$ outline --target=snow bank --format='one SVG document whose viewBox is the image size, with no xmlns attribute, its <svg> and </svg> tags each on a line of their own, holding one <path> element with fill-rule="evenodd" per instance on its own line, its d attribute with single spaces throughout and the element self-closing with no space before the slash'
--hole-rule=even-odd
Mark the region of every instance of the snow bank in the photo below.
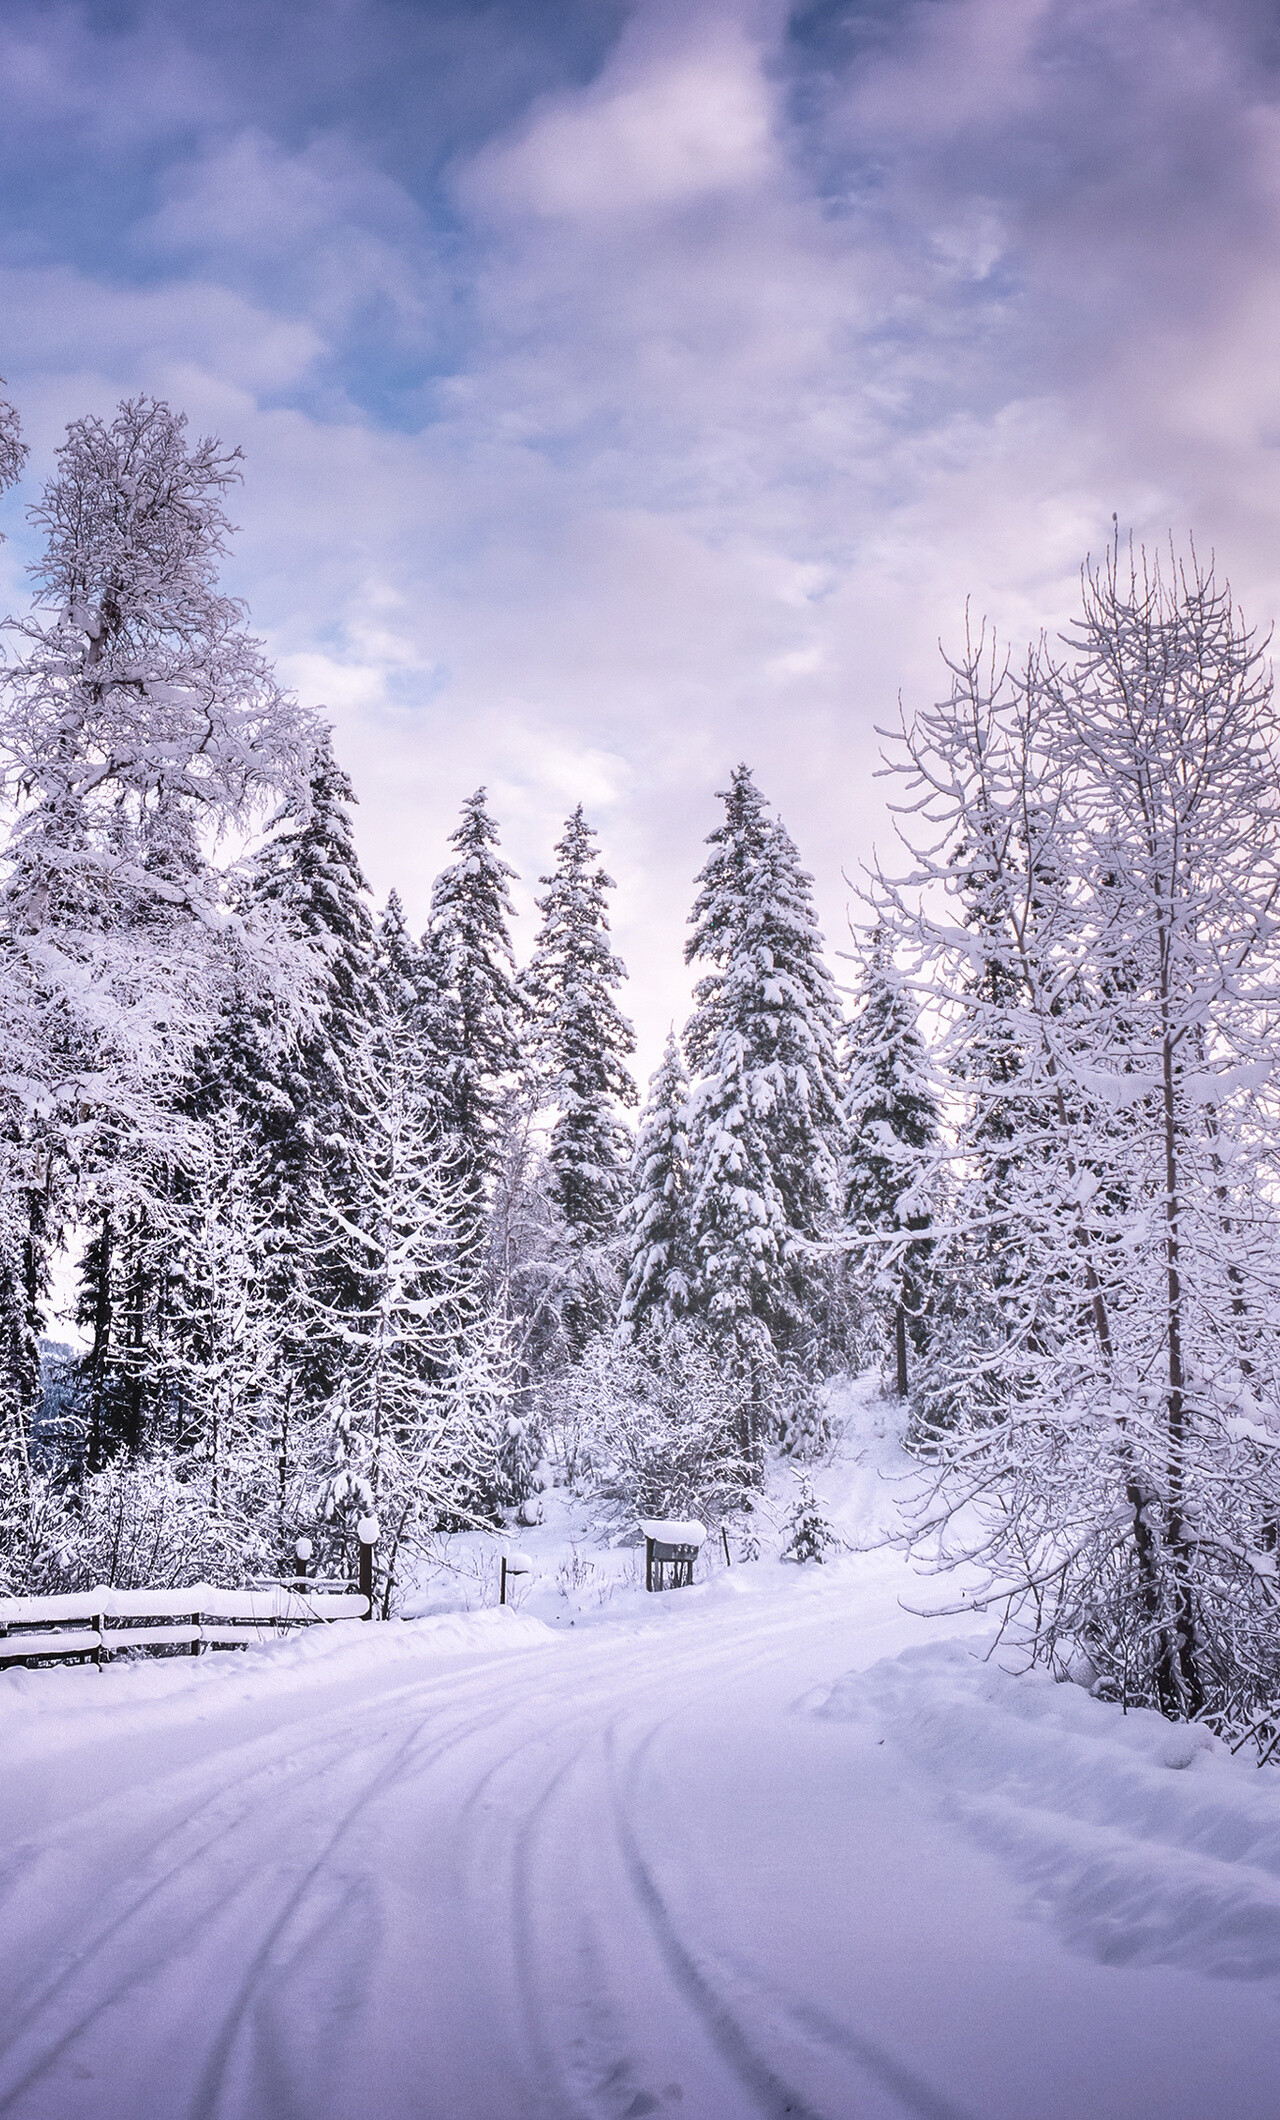
<svg viewBox="0 0 1280 2120">
<path fill-rule="evenodd" d="M 89 1621 L 100 1615 L 116 1618 L 198 1614 L 270 1623 L 276 1620 L 357 1615 L 363 1612 L 366 1600 L 354 1594 L 294 1591 L 290 1589 L 244 1590 L 220 1588 L 203 1582 L 176 1589 L 120 1589 L 102 1584 L 86 1591 L 43 1597 L 0 1597 L 0 1627 L 44 1622 L 55 1623 Z"/>
<path fill-rule="evenodd" d="M 198 1658 L 164 1658 L 103 1668 L 63 1666 L 32 1671 L 17 1669 L 0 1673 L 0 1747 L 6 1754 L 57 1749 L 96 1739 L 103 1729 L 153 1703 L 204 1715 L 244 1703 L 346 1681 L 361 1683 L 396 1665 L 426 1667 L 452 1659 L 534 1648 L 557 1639 L 552 1628 L 509 1607 L 405 1622 L 338 1621 L 237 1651 Z"/>
<path fill-rule="evenodd" d="M 1124 1710 L 1041 1674 L 1013 1676 L 963 1643 L 918 1648 L 844 1679 L 809 1707 L 821 1717 L 875 1725 L 944 1792 L 944 1807 L 1032 1887 L 1032 1911 L 1050 1920 L 1068 1945 L 1110 1964 L 1167 1964 L 1221 1977 L 1253 1979 L 1280 1975 L 1280 1774 L 1235 1760 L 1207 1729 L 1170 1723 L 1150 1710 Z"/>
</svg>

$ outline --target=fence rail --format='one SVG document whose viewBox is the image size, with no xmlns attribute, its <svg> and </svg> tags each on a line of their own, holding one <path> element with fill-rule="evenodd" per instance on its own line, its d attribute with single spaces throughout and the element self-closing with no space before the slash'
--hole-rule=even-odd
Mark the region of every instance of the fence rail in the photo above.
<svg viewBox="0 0 1280 2120">
<path fill-rule="evenodd" d="M 141 1647 L 195 1655 L 209 1649 L 243 1646 L 291 1628 L 346 1618 L 368 1618 L 370 1599 L 349 1589 L 300 1589 L 288 1584 L 244 1590 L 225 1590 L 205 1583 L 174 1590 L 121 1590 L 105 1586 L 59 1596 L 0 1599 L 0 1667 L 92 1659 L 99 1667 L 123 1650 Z"/>
</svg>

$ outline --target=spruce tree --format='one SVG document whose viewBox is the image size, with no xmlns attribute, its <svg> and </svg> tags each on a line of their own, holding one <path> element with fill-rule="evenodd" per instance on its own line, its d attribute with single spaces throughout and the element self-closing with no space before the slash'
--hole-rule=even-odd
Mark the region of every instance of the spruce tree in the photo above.
<svg viewBox="0 0 1280 2120">
<path fill-rule="evenodd" d="M 627 1190 L 630 1142 L 616 1107 L 637 1102 L 636 1086 L 624 1062 L 635 1049 L 634 1029 L 617 1007 L 612 994 L 625 978 L 625 969 L 610 947 L 606 894 L 613 884 L 596 857 L 595 835 L 578 806 L 556 848 L 556 871 L 541 879 L 545 892 L 536 902 L 544 918 L 521 986 L 530 1020 L 529 1048 L 541 1095 L 557 1111 L 548 1150 L 553 1192 L 571 1249 L 579 1250 L 614 1237 Z"/>
<path fill-rule="evenodd" d="M 240 906 L 247 924 L 270 922 L 283 942 L 287 980 L 240 990 L 199 1071 L 194 1103 L 203 1117 L 230 1103 L 254 1148 L 275 1227 L 273 1279 L 283 1319 L 296 1314 L 302 1289 L 331 1302 L 340 1301 L 343 1267 L 332 1247 L 321 1258 L 305 1256 L 297 1237 L 318 1204 L 346 1195 L 357 1127 L 350 1081 L 354 1055 L 383 1013 L 368 888 L 356 853 L 350 814 L 355 795 L 325 732 L 316 748 L 306 793 L 287 805 L 250 869 Z M 327 1390 L 333 1379 L 315 1374 L 315 1347 L 297 1350 L 316 1390 Z"/>
<path fill-rule="evenodd" d="M 897 1391 L 905 1398 L 908 1387 L 908 1341 L 921 1332 L 921 1275 L 928 1253 L 927 1239 L 903 1244 L 902 1234 L 928 1229 L 932 1147 L 938 1135 L 937 1103 L 928 1079 L 927 1056 L 912 1002 L 895 973 L 887 933 L 877 926 L 865 950 L 858 994 L 845 1045 L 846 1081 L 844 1107 L 846 1139 L 845 1218 L 855 1236 L 879 1241 L 859 1249 L 859 1262 L 873 1274 L 877 1291 L 887 1296 L 892 1324 Z"/>
<path fill-rule="evenodd" d="M 498 1161 L 504 1088 L 521 1064 L 523 1011 L 514 978 L 514 960 L 507 923 L 513 914 L 507 883 L 515 874 L 497 853 L 498 831 L 486 808 L 483 787 L 464 803 L 461 822 L 449 839 L 458 856 L 434 881 L 428 930 L 422 939 L 435 1019 L 430 1031 L 437 1058 L 440 1118 L 469 1206 L 466 1217 L 473 1225 L 482 1219 L 488 1185 Z"/>
<path fill-rule="evenodd" d="M 772 817 L 745 764 L 732 774 L 724 822 L 708 837 L 712 852 L 700 875 L 685 960 L 712 965 L 695 986 L 695 1008 L 683 1041 L 695 1082 L 690 1109 L 690 1222 L 695 1308 L 750 1368 L 805 1349 L 819 1247 L 830 1233 L 839 1198 L 842 1135 L 838 1060 L 839 1008 L 821 950 L 809 879 L 782 824 Z"/>
<path fill-rule="evenodd" d="M 675 1033 L 670 1031 L 659 1068 L 653 1074 L 639 1124 L 632 1166 L 632 1196 L 625 1215 L 628 1267 L 620 1310 L 620 1322 L 629 1335 L 641 1331 L 652 1321 L 664 1335 L 689 1308 L 692 1272 L 689 1244 L 689 1202 L 688 1079 Z"/>
</svg>

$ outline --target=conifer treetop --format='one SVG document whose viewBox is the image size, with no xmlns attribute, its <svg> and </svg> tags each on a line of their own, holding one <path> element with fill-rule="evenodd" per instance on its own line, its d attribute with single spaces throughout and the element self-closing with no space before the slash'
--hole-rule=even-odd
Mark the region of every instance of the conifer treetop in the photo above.
<svg viewBox="0 0 1280 2120">
<path fill-rule="evenodd" d="M 430 986 L 433 1021 L 428 1030 L 440 1056 L 440 1091 L 445 1122 L 475 1178 L 492 1167 L 503 1081 L 518 1070 L 522 1057 L 523 1006 L 514 977 L 514 957 L 507 923 L 514 913 L 507 884 L 516 874 L 497 852 L 498 830 L 486 807 L 486 790 L 480 787 L 464 804 L 460 823 L 449 838 L 458 858 L 443 870 L 433 886 L 429 924 L 422 944 Z"/>
<path fill-rule="evenodd" d="M 699 980 L 684 1046 L 696 1079 L 690 1102 L 691 1240 L 697 1308 L 740 1341 L 778 1348 L 804 1332 L 807 1282 L 816 1246 L 836 1209 L 843 1139 L 837 1054 L 840 1015 L 811 902 L 811 882 L 783 825 L 771 816 L 746 766 L 738 766 L 724 795 L 726 818 L 709 837 L 712 852 L 699 877 L 686 959 L 710 961 L 714 968 Z"/>
<path fill-rule="evenodd" d="M 634 1082 L 624 1062 L 635 1046 L 634 1031 L 612 997 L 626 972 L 610 945 L 606 895 L 613 883 L 596 856 L 595 835 L 578 805 L 556 847 L 557 863 L 536 903 L 543 917 L 531 961 L 521 983 L 530 1021 L 529 1047 L 544 1096 L 558 1111 L 548 1150 L 556 1198 L 572 1239 L 585 1243 L 613 1235 L 626 1184 L 630 1145 L 615 1107 L 637 1102 Z"/>
<path fill-rule="evenodd" d="M 660 1064 L 652 1076 L 638 1128 L 632 1163 L 632 1197 L 626 1217 L 630 1264 L 620 1310 L 621 1324 L 635 1332 L 654 1316 L 666 1332 L 689 1306 L 692 1273 L 689 1251 L 688 1211 L 689 1201 L 688 1079 L 674 1028 L 668 1035 Z"/>
</svg>

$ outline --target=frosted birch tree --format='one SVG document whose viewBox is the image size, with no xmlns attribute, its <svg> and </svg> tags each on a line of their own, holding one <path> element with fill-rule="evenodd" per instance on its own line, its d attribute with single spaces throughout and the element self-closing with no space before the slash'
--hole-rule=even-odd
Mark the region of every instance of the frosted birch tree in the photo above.
<svg viewBox="0 0 1280 2120">
<path fill-rule="evenodd" d="M 146 396 L 123 403 L 113 419 L 73 422 L 32 520 L 46 542 L 31 570 L 35 598 L 28 614 L 7 622 L 11 657 L 0 669 L 0 779 L 15 816 L 0 868 L 0 979 L 12 1004 L 7 1092 L 20 1164 L 42 1173 L 39 1189 L 26 1185 L 30 1288 L 38 1292 L 73 1174 L 115 1157 L 120 1143 L 148 1133 L 158 1154 L 193 1047 L 215 1016 L 228 953 L 246 945 L 245 933 L 228 927 L 211 849 L 226 829 L 243 826 L 305 770 L 311 726 L 276 682 L 235 601 L 219 591 L 217 573 L 230 531 L 223 499 L 238 476 L 238 454 L 207 438 L 189 446 L 182 416 Z"/>
<path fill-rule="evenodd" d="M 1273 1330 L 1280 1258 L 1274 1181 L 1280 805 L 1270 674 L 1213 571 L 1173 553 L 1166 567 L 1116 549 L 1084 575 L 1082 615 L 1058 651 L 1041 642 L 1018 673 L 1002 672 L 977 648 L 956 661 L 951 699 L 903 732 L 913 868 L 882 889 L 882 905 L 950 1028 L 942 1047 L 963 1116 L 957 1146 L 980 1144 L 982 1111 L 998 1100 L 1007 1198 L 997 1211 L 1020 1231 L 1016 1265 L 988 1288 L 990 1318 L 931 1443 L 946 1467 L 935 1525 L 957 1528 L 956 1501 L 978 1504 L 989 1598 L 1019 1606 L 1044 1649 L 1082 1643 L 1106 1686 L 1177 1715 L 1268 1713 L 1280 1690 L 1275 1640 L 1280 1437 Z M 957 1171 L 960 1235 L 993 1213 L 972 1153 Z M 1017 1054 L 998 1080 L 965 1060 L 995 1025 Z M 985 909 L 980 937 L 963 915 L 980 873 Z M 1007 976 L 994 985 L 973 975 L 996 962 Z"/>
</svg>

